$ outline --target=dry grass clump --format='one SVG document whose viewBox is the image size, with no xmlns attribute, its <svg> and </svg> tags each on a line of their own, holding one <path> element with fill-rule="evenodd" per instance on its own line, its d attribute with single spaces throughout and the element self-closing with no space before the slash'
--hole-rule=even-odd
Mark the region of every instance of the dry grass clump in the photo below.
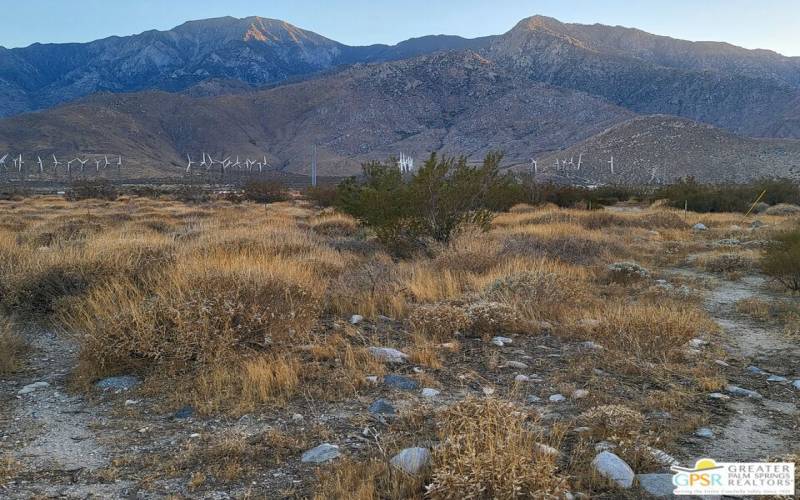
<svg viewBox="0 0 800 500">
<path fill-rule="evenodd" d="M 697 264 L 709 272 L 720 273 L 745 273 L 751 271 L 757 267 L 758 257 L 753 251 L 744 251 L 746 252 L 728 253 L 721 253 L 715 252 L 706 254 L 702 254 L 697 257 Z"/>
<path fill-rule="evenodd" d="M 366 500 L 423 498 L 424 476 L 413 477 L 394 469 L 382 458 L 373 458 L 360 462 L 349 459 L 341 460 L 331 467 L 321 469 L 318 473 L 318 482 L 313 499 L 318 500 Z"/>
<path fill-rule="evenodd" d="M 0 486 L 4 485 L 15 477 L 20 468 L 19 464 L 11 455 L 5 455 L 0 458 Z"/>
<path fill-rule="evenodd" d="M 405 298 L 401 292 L 402 286 L 397 268 L 388 255 L 384 254 L 379 254 L 371 258 L 357 263 L 345 272 L 341 273 L 337 278 L 333 279 L 328 288 L 326 303 L 332 312 L 344 315 L 360 314 L 366 317 L 374 317 L 379 314 L 386 314 L 390 316 L 400 316 L 405 308 Z"/>
<path fill-rule="evenodd" d="M 440 414 L 438 432 L 441 444 L 433 453 L 433 466 L 431 483 L 428 487 L 428 495 L 432 498 L 452 499 L 459 498 L 535 498 L 561 495 L 565 490 L 565 481 L 557 472 L 556 459 L 553 455 L 534 453 L 535 447 L 542 437 L 533 431 L 528 421 L 529 414 L 512 404 L 495 399 L 478 400 L 468 399 L 450 407 Z"/>
<path fill-rule="evenodd" d="M 465 309 L 470 324 L 466 333 L 470 336 L 487 338 L 493 335 L 523 333 L 527 333 L 531 327 L 530 322 L 523 319 L 515 308 L 505 303 L 480 300 L 476 302 L 469 303 Z"/>
<path fill-rule="evenodd" d="M 318 234 L 330 237 L 347 237 L 355 235 L 358 231 L 358 222 L 348 215 L 337 213 L 332 213 L 313 218 L 310 223 L 311 229 Z"/>
<path fill-rule="evenodd" d="M 576 224 L 552 224 L 540 226 L 527 226 L 516 228 L 508 233 L 503 242 L 503 249 L 500 256 L 505 257 L 523 256 L 537 258 L 543 257 L 575 265 L 587 265 L 609 256 L 623 254 L 623 247 L 609 239 L 607 235 L 593 231 L 589 231 Z"/>
<path fill-rule="evenodd" d="M 436 266 L 442 269 L 458 272 L 478 274 L 486 272 L 497 264 L 498 255 L 501 250 L 501 244 L 497 239 L 482 233 L 467 231 L 460 234 L 450 242 L 448 246 L 443 249 L 435 259 Z"/>
<path fill-rule="evenodd" d="M 0 319 L 0 375 L 6 375 L 17 372 L 22 366 L 22 357 L 27 349 L 27 345 L 21 337 L 15 333 L 13 324 L 8 320 L 4 319 Z"/>
<path fill-rule="evenodd" d="M 772 309 L 770 303 L 757 298 L 751 297 L 752 298 L 742 299 L 736 302 L 735 307 L 738 312 L 759 321 L 769 321 L 772 317 Z"/>
<path fill-rule="evenodd" d="M 605 405 L 594 407 L 580 415 L 579 420 L 582 424 L 591 428 L 593 436 L 599 439 L 603 439 L 612 436 L 626 436 L 636 434 L 640 432 L 644 423 L 644 416 L 639 412 L 625 406 L 613 404 L 615 405 Z"/>
<path fill-rule="evenodd" d="M 800 206 L 795 205 L 791 204 L 781 203 L 770 207 L 765 210 L 764 214 L 774 216 L 793 216 L 800 215 Z"/>
<path fill-rule="evenodd" d="M 469 327 L 471 323 L 469 315 L 461 308 L 447 304 L 433 304 L 431 305 L 424 305 L 416 307 L 408 316 L 408 322 L 411 330 L 429 339 L 440 341 L 448 341 L 452 339 L 456 333 L 463 332 Z"/>
</svg>

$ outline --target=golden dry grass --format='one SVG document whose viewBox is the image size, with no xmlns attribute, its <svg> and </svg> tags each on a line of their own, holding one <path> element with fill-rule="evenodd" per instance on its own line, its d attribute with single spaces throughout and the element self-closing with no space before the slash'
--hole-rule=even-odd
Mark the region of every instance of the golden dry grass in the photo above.
<svg viewBox="0 0 800 500">
<path fill-rule="evenodd" d="M 26 350 L 26 345 L 23 339 L 15 332 L 13 323 L 5 319 L 0 319 L 0 375 L 6 375 L 14 373 L 22 368 L 23 359 L 22 358 Z"/>
</svg>

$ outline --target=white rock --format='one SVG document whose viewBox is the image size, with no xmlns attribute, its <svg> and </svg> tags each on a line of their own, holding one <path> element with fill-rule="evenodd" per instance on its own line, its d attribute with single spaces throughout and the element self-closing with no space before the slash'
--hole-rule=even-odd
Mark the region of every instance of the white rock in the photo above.
<svg viewBox="0 0 800 500">
<path fill-rule="evenodd" d="M 615 454 L 608 451 L 602 451 L 596 456 L 592 462 L 593 468 L 602 476 L 614 482 L 619 486 L 626 489 L 631 488 L 634 480 L 635 474 L 628 464 Z"/>
<path fill-rule="evenodd" d="M 702 438 L 712 439 L 714 436 L 714 434 L 712 430 L 704 427 L 705 428 L 700 428 L 695 431 L 695 435 Z"/>
<path fill-rule="evenodd" d="M 360 323 L 365 319 L 362 315 L 355 314 L 357 315 L 352 315 L 350 319 L 350 323 L 353 325 L 356 325 Z"/>
<path fill-rule="evenodd" d="M 769 382 L 774 382 L 783 383 L 788 382 L 788 379 L 785 377 L 777 375 L 772 375 L 766 379 Z"/>
<path fill-rule="evenodd" d="M 528 376 L 521 374 L 515 376 L 515 382 L 521 383 L 528 382 L 531 380 Z"/>
<path fill-rule="evenodd" d="M 431 454 L 427 448 L 416 447 L 404 449 L 392 458 L 390 462 L 392 466 L 405 472 L 411 475 L 416 475 L 426 468 L 430 464 Z"/>
<path fill-rule="evenodd" d="M 740 396 L 749 398 L 759 400 L 763 399 L 763 396 L 758 392 L 746 389 L 737 386 L 731 385 L 726 386 L 726 391 L 736 396 Z"/>
<path fill-rule="evenodd" d="M 716 360 L 714 361 L 717 365 L 725 367 L 729 367 L 730 365 L 726 362 L 722 360 Z"/>
<path fill-rule="evenodd" d="M 672 482 L 673 474 L 663 473 L 652 473 L 650 474 L 640 474 L 636 476 L 641 488 L 649 494 L 657 498 L 674 498 L 673 492 L 675 488 Z"/>
<path fill-rule="evenodd" d="M 492 339 L 492 343 L 497 346 L 502 347 L 507 344 L 511 344 L 513 343 L 513 339 L 506 337 L 501 336 L 497 336 Z"/>
<path fill-rule="evenodd" d="M 20 390 L 18 391 L 17 395 L 25 395 L 36 391 L 43 388 L 49 387 L 51 385 L 48 383 L 43 381 L 39 381 L 25 386 Z"/>
<path fill-rule="evenodd" d="M 574 399 L 581 399 L 586 397 L 589 395 L 589 391 L 584 389 L 577 389 L 579 390 L 574 391 L 572 395 L 573 400 Z"/>
<path fill-rule="evenodd" d="M 556 395 L 552 395 L 548 398 L 550 402 L 557 403 L 558 403 L 562 402 L 566 400 L 566 397 L 561 394 L 554 394 Z"/>
<path fill-rule="evenodd" d="M 662 450 L 655 448 L 647 446 L 646 448 L 647 450 L 655 460 L 663 466 L 668 467 L 672 465 L 677 465 L 678 461 L 673 457 L 667 453 Z"/>
<path fill-rule="evenodd" d="M 707 226 L 701 223 L 697 223 L 691 228 L 697 231 L 705 231 L 708 229 Z"/>
<path fill-rule="evenodd" d="M 544 455 L 548 455 L 557 457 L 560 455 L 560 451 L 553 447 L 546 444 L 540 443 L 535 443 L 535 447 L 538 452 Z"/>
<path fill-rule="evenodd" d="M 304 416 L 302 414 L 296 413 L 292 415 L 292 420 L 296 422 L 299 422 L 304 420 Z"/>
<path fill-rule="evenodd" d="M 705 346 L 709 344 L 708 343 L 707 341 L 699 338 L 695 338 L 689 341 L 689 346 L 693 348 L 700 348 Z"/>
<path fill-rule="evenodd" d="M 440 391 L 437 390 L 432 388 L 423 388 L 421 393 L 423 397 L 429 398 L 433 398 L 439 395 Z"/>
<path fill-rule="evenodd" d="M 374 384 L 378 384 L 378 377 L 376 376 L 367 376 L 366 379 L 367 382 Z"/>
<path fill-rule="evenodd" d="M 792 386 L 796 389 L 800 390 L 800 379 L 796 380 L 792 383 Z"/>
<path fill-rule="evenodd" d="M 730 400 L 731 398 L 730 396 L 720 393 L 716 392 L 715 393 L 711 393 L 707 396 L 711 399 L 722 400 Z"/>
<path fill-rule="evenodd" d="M 302 463 L 323 463 L 338 458 L 341 454 L 338 446 L 327 443 L 324 443 L 303 453 L 301 459 Z"/>
<path fill-rule="evenodd" d="M 520 369 L 524 369 L 528 368 L 528 365 L 522 362 L 516 361 L 507 361 L 501 366 L 504 368 Z"/>
<path fill-rule="evenodd" d="M 392 348 L 380 347 L 369 347 L 368 350 L 373 356 L 382 361 L 390 363 L 405 363 L 409 356 L 401 351 Z"/>
<path fill-rule="evenodd" d="M 595 451 L 599 453 L 599 452 L 606 451 L 611 451 L 616 448 L 616 445 L 607 441 L 601 441 L 595 444 Z"/>
</svg>

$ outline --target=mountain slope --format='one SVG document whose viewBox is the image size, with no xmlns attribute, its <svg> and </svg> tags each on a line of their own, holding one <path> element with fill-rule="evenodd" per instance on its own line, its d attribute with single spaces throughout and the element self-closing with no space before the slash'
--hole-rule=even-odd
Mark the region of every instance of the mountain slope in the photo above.
<svg viewBox="0 0 800 500">
<path fill-rule="evenodd" d="M 800 179 L 800 140 L 760 139 L 740 137 L 718 128 L 670 116 L 657 115 L 634 118 L 613 126 L 594 136 L 556 153 L 543 155 L 538 158 L 539 171 L 542 176 L 583 183 L 666 183 L 681 178 L 691 176 L 702 182 L 735 182 L 764 177 L 783 177 Z M 613 156 L 614 171 L 612 174 L 610 161 Z M 582 168 L 577 170 L 579 160 Z"/>
<path fill-rule="evenodd" d="M 97 95 L 80 102 L 41 112 L 0 120 L 0 149 L 69 157 L 81 154 L 123 154 L 133 168 L 127 175 L 181 174 L 186 153 L 198 159 L 203 152 L 219 157 L 261 158 L 265 153 L 273 166 L 297 172 L 307 172 L 313 143 L 318 145 L 321 173 L 335 175 L 355 173 L 364 159 L 382 159 L 402 153 L 421 159 L 432 151 L 480 156 L 493 149 L 505 149 L 511 162 L 527 163 L 533 155 L 579 141 L 633 115 L 625 110 L 579 92 L 521 81 L 475 53 L 468 51 L 443 53 L 394 62 L 356 66 L 334 74 L 257 92 L 201 98 L 160 92 Z"/>
</svg>

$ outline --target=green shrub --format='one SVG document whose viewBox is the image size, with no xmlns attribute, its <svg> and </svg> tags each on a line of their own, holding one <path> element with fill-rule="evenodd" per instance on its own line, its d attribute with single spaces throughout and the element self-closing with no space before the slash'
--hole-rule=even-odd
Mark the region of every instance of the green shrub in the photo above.
<svg viewBox="0 0 800 500">
<path fill-rule="evenodd" d="M 762 258 L 762 268 L 764 273 L 778 281 L 790 290 L 796 292 L 800 291 L 800 228 L 777 235 L 774 239 L 773 243 L 767 247 Z"/>
<path fill-rule="evenodd" d="M 695 212 L 745 212 L 749 210 L 754 202 L 761 194 L 765 193 L 761 201 L 771 205 L 779 203 L 792 203 L 797 204 L 800 200 L 800 188 L 794 181 L 783 179 L 771 180 L 760 180 L 745 184 L 729 184 L 721 185 L 699 184 L 691 177 L 669 186 L 660 189 L 656 194 L 656 198 L 669 200 L 671 206 L 678 208 L 686 208 Z"/>
<path fill-rule="evenodd" d="M 440 157 L 433 153 L 422 167 L 405 179 L 395 164 L 374 162 L 363 165 L 363 179 L 350 178 L 338 186 L 336 201 L 337 206 L 374 230 L 379 239 L 396 255 L 405 256 L 425 247 L 427 241 L 448 242 L 457 230 L 469 224 L 487 230 L 492 218 L 492 211 L 509 203 L 501 200 L 503 192 L 513 190 L 514 178 L 498 173 L 502 154 L 489 153 L 480 167 L 469 166 L 465 157 L 456 158 Z"/>
<path fill-rule="evenodd" d="M 67 199 L 74 201 L 88 199 L 116 200 L 118 194 L 116 189 L 109 180 L 90 180 L 73 182 L 65 195 Z"/>
</svg>

